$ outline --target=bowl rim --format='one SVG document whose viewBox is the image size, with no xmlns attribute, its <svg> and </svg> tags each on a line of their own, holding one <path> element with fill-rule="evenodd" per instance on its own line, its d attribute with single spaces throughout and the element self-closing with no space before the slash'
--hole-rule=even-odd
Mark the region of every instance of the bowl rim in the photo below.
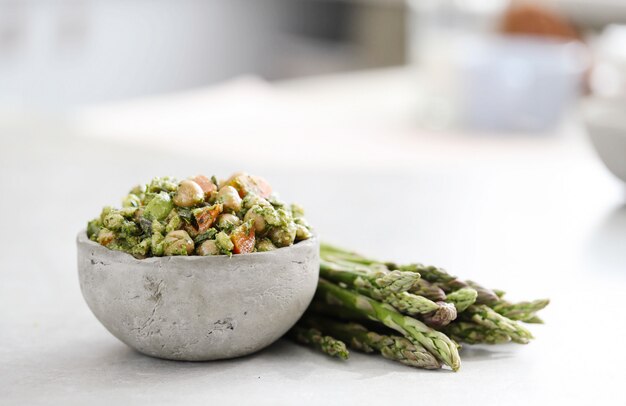
<svg viewBox="0 0 626 406">
<path fill-rule="evenodd" d="M 254 257 L 265 260 L 300 249 L 304 249 L 310 247 L 319 246 L 319 238 L 316 232 L 312 232 L 312 237 L 298 242 L 286 247 L 281 247 L 271 251 L 261 252 L 255 252 L 246 254 L 220 255 L 201 256 L 197 255 L 183 256 L 172 256 L 150 257 L 139 259 L 126 252 L 113 250 L 91 240 L 87 236 L 86 228 L 77 233 L 76 241 L 77 247 L 83 246 L 90 247 L 100 255 L 106 255 L 113 259 L 118 259 L 122 261 L 140 264 L 160 263 L 165 262 L 182 262 L 186 263 L 193 262 L 216 262 L 226 260 L 233 261 L 237 261 L 238 259 Z"/>
</svg>

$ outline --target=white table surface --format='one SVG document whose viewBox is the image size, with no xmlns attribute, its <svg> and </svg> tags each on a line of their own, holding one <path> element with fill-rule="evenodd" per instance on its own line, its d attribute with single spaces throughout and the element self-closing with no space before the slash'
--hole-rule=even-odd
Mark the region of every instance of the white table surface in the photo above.
<svg viewBox="0 0 626 406">
<path fill-rule="evenodd" d="M 624 303 L 626 283 L 626 211 L 623 185 L 611 177 L 595 157 L 574 120 L 556 134 L 527 137 L 428 133 L 415 127 L 406 88 L 412 85 L 411 75 L 402 70 L 296 81 L 263 90 L 269 100 L 282 100 L 255 118 L 248 114 L 248 124 L 225 119 L 211 132 L 211 119 L 185 125 L 190 117 L 204 117 L 212 92 L 94 108 L 80 113 L 70 122 L 29 117 L 0 119 L 0 214 L 0 405 L 64 404 L 317 404 L 479 404 L 483 405 L 552 404 L 626 404 Z M 284 339 L 255 355 L 229 361 L 194 363 L 163 361 L 138 354 L 115 339 L 96 320 L 82 300 L 76 273 L 74 235 L 105 204 L 115 204 L 130 186 L 158 174 L 226 173 L 243 168 L 266 176 L 286 200 L 301 202 L 308 210 L 308 217 L 326 240 L 383 258 L 434 263 L 469 279 L 506 290 L 513 300 L 550 297 L 553 303 L 541 314 L 547 324 L 530 326 L 537 339 L 528 345 L 479 346 L 462 349 L 463 368 L 457 373 L 415 370 L 374 356 L 354 354 L 348 362 L 334 361 Z M 292 108 L 288 114 L 302 121 L 299 129 L 288 119 L 273 127 L 286 99 Z M 237 107 L 242 94 L 260 95 L 246 86 L 234 92 L 232 104 Z M 295 101 L 320 108 L 298 117 Z M 223 159 L 222 150 L 238 150 L 242 153 Z M 136 116 L 132 133 L 123 133 Z M 317 131 L 319 139 L 302 139 Z"/>
</svg>

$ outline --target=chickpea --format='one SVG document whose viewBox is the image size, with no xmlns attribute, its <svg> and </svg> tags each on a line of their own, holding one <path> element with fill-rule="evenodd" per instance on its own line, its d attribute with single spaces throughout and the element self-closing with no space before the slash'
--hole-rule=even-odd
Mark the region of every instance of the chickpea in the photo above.
<svg viewBox="0 0 626 406">
<path fill-rule="evenodd" d="M 174 205 L 181 207 L 192 207 L 204 201 L 204 192 L 200 186 L 195 182 L 191 180 L 183 180 L 180 184 L 176 193 L 173 199 Z"/>
<path fill-rule="evenodd" d="M 247 194 L 243 199 L 242 204 L 244 209 L 249 209 L 256 205 L 264 207 L 272 205 L 265 199 L 261 197 L 254 194 Z"/>
<path fill-rule="evenodd" d="M 101 244 L 102 245 L 107 246 L 115 240 L 115 235 L 112 230 L 105 229 L 101 229 L 97 237 L 97 242 Z"/>
<path fill-rule="evenodd" d="M 124 218 L 120 213 L 116 212 L 111 212 L 104 218 L 103 225 L 107 228 L 111 230 L 116 231 L 120 229 L 123 226 L 124 222 Z"/>
<path fill-rule="evenodd" d="M 272 206 L 266 206 L 268 207 L 263 207 L 262 212 L 263 217 L 268 224 L 273 226 L 277 226 L 281 225 L 286 222 L 284 219 L 286 212 L 282 209 L 275 210 Z"/>
<path fill-rule="evenodd" d="M 205 240 L 196 250 L 196 254 L 199 255 L 203 256 L 214 255 L 219 255 L 220 251 L 217 245 L 215 240 Z"/>
<path fill-rule="evenodd" d="M 217 219 L 217 226 L 222 229 L 235 227 L 241 224 L 241 220 L 240 218 L 232 214 L 226 213 L 219 215 Z"/>
<path fill-rule="evenodd" d="M 182 230 L 176 230 L 168 233 L 165 237 L 163 243 L 164 255 L 188 255 L 193 253 L 194 247 L 194 242 L 186 231 Z"/>
<path fill-rule="evenodd" d="M 151 245 L 151 238 L 145 238 L 131 248 L 130 253 L 137 258 L 145 258 Z"/>
<path fill-rule="evenodd" d="M 132 235 L 136 235 L 141 234 L 141 228 L 135 223 L 131 221 L 124 221 L 121 228 L 121 232 L 127 235 L 127 236 Z"/>
<path fill-rule="evenodd" d="M 259 206 L 254 206 L 247 211 L 244 217 L 244 221 L 252 221 L 254 225 L 256 233 L 262 233 L 266 228 L 266 222 L 262 214 L 262 208 Z"/>
<path fill-rule="evenodd" d="M 296 239 L 299 240 L 305 240 L 311 238 L 312 235 L 308 228 L 300 224 L 296 224 Z"/>
<path fill-rule="evenodd" d="M 282 208 L 286 207 L 286 203 L 279 199 L 277 195 L 273 194 L 266 199 L 274 208 Z"/>
<path fill-rule="evenodd" d="M 269 239 L 265 238 L 256 243 L 256 248 L 258 252 L 264 252 L 271 251 L 277 249 L 277 248 Z"/>
<path fill-rule="evenodd" d="M 295 218 L 294 221 L 297 225 L 301 225 L 307 228 L 310 228 L 310 226 L 307 220 L 303 217 L 297 217 L 299 218 Z"/>
<path fill-rule="evenodd" d="M 242 200 L 239 195 L 237 191 L 234 187 L 230 186 L 224 186 L 218 191 L 217 199 L 223 203 L 224 211 L 237 212 L 241 210 L 242 204 Z"/>
<path fill-rule="evenodd" d="M 130 219 L 134 218 L 135 214 L 138 209 L 137 207 L 124 207 L 120 209 L 119 212 L 122 216 L 128 219 Z"/>
<path fill-rule="evenodd" d="M 294 223 L 287 223 L 284 227 L 278 228 L 273 228 L 269 233 L 269 237 L 274 244 L 278 247 L 283 247 L 287 246 L 292 245 L 295 239 L 296 235 L 296 227 Z"/>
</svg>

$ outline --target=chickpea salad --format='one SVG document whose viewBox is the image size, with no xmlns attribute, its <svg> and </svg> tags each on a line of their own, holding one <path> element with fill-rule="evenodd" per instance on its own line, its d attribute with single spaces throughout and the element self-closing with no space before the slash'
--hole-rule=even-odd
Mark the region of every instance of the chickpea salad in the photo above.
<svg viewBox="0 0 626 406">
<path fill-rule="evenodd" d="M 100 215 L 88 223 L 87 234 L 90 239 L 111 249 L 126 252 L 140 259 L 155 256 L 194 255 L 227 255 L 269 251 L 308 239 L 312 236 L 311 229 L 305 218 L 302 207 L 295 204 L 287 205 L 278 198 L 267 181 L 260 177 L 237 172 L 226 180 L 218 182 L 216 178 L 199 175 L 180 181 L 171 177 L 154 178 L 146 186 L 135 186 L 122 201 L 122 208 L 104 207 Z"/>
</svg>

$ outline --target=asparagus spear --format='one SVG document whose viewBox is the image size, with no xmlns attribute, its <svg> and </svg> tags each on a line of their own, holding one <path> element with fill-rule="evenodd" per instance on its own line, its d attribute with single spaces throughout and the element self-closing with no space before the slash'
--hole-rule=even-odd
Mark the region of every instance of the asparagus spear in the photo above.
<svg viewBox="0 0 626 406">
<path fill-rule="evenodd" d="M 432 283 L 436 283 L 446 287 L 451 283 L 456 283 L 463 284 L 458 288 L 466 287 L 466 285 L 455 276 L 451 275 L 442 268 L 420 264 L 421 263 L 414 263 L 410 264 L 397 266 L 397 269 L 408 272 L 416 272 L 421 274 L 422 278 Z M 395 270 L 395 267 L 391 268 Z"/>
<path fill-rule="evenodd" d="M 401 333 L 412 342 L 420 344 L 441 361 L 455 371 L 460 368 L 460 359 L 456 345 L 444 334 L 430 328 L 421 322 L 411 317 L 402 315 L 389 305 L 381 303 L 368 297 L 338 286 L 320 278 L 316 295 L 321 300 L 333 305 L 340 305 L 359 312 L 371 319 L 379 322 Z"/>
<path fill-rule="evenodd" d="M 389 304 L 401 312 L 411 315 L 426 314 L 439 310 L 441 306 L 429 299 L 406 292 L 416 281 L 415 274 L 397 271 L 396 276 L 393 280 L 390 274 L 379 277 L 369 274 L 341 267 L 335 264 L 322 260 L 320 266 L 320 276 L 336 283 L 342 283 L 362 294 L 383 302 Z M 386 279 L 389 283 L 385 286 L 378 281 Z"/>
<path fill-rule="evenodd" d="M 439 287 L 425 280 L 420 278 L 412 288 L 410 292 L 417 295 L 425 297 L 435 302 L 442 301 L 446 301 L 446 295 L 444 291 Z"/>
<path fill-rule="evenodd" d="M 403 337 L 388 335 L 382 335 L 369 330 L 362 325 L 357 323 L 346 323 L 338 322 L 328 318 L 310 315 L 304 316 L 304 323 L 342 340 L 350 345 L 350 347 L 363 352 L 370 353 L 376 351 L 380 353 L 386 358 L 413 367 L 428 369 L 437 369 L 441 368 L 441 363 L 429 352 L 419 344 L 415 344 Z"/>
<path fill-rule="evenodd" d="M 477 291 L 478 295 L 475 303 L 482 304 L 492 305 L 496 303 L 501 299 L 499 297 L 492 289 L 486 288 L 475 282 L 471 281 L 465 281 L 469 286 Z"/>
<path fill-rule="evenodd" d="M 535 313 L 540 310 L 546 307 L 549 303 L 549 299 L 538 299 L 540 300 L 517 302 L 519 303 L 512 303 L 502 300 L 492 306 L 495 311 L 513 320 L 518 320 L 528 322 L 528 320 L 532 320 L 536 317 Z"/>
<path fill-rule="evenodd" d="M 447 326 L 443 331 L 455 340 L 471 344 L 499 344 L 509 342 L 511 338 L 508 335 L 497 330 L 490 329 L 472 322 L 456 322 Z"/>
<path fill-rule="evenodd" d="M 537 300 L 530 302 L 521 302 L 512 304 L 501 299 L 505 293 L 501 290 L 493 290 L 485 287 L 473 281 L 463 281 L 456 277 L 447 273 L 444 269 L 432 266 L 427 266 L 419 264 L 412 264 L 398 267 L 401 270 L 421 273 L 420 274 L 423 279 L 440 287 L 445 291 L 449 292 L 455 289 L 461 290 L 466 287 L 472 287 L 477 293 L 476 304 L 487 304 L 499 313 L 511 319 L 525 321 L 542 322 L 534 313 L 544 308 L 549 304 L 549 300 L 545 299 Z"/>
<path fill-rule="evenodd" d="M 289 336 L 298 342 L 312 347 L 332 357 L 344 359 L 348 359 L 349 353 L 346 347 L 345 343 L 330 336 L 325 336 L 318 330 L 314 328 L 306 328 L 296 324 L 288 333 Z"/>
<path fill-rule="evenodd" d="M 439 308 L 433 312 L 423 315 L 422 318 L 428 326 L 439 329 L 447 325 L 457 317 L 457 310 L 454 304 L 443 302 L 437 302 Z"/>
<path fill-rule="evenodd" d="M 336 282 L 369 289 L 378 289 L 382 295 L 394 293 L 399 293 L 408 291 L 420 278 L 419 274 L 413 274 L 397 271 L 391 271 L 373 270 L 365 268 L 351 268 L 344 266 L 322 259 L 320 265 L 320 275 Z"/>
<path fill-rule="evenodd" d="M 463 288 L 456 291 L 452 292 L 447 295 L 447 301 L 455 306 L 458 313 L 465 311 L 468 307 L 476 302 L 477 297 L 478 293 L 475 289 L 471 288 Z"/>
<path fill-rule="evenodd" d="M 478 295 L 475 303 L 482 304 L 495 305 L 504 295 L 504 291 L 488 289 L 473 281 L 464 281 L 455 276 L 450 274 L 442 268 L 417 263 L 406 265 L 398 265 L 389 262 L 385 263 L 368 258 L 354 252 L 348 251 L 341 248 L 322 243 L 322 251 L 351 262 L 369 265 L 377 264 L 386 266 L 392 270 L 398 270 L 419 273 L 422 277 L 413 288 L 411 292 L 428 298 L 434 301 L 445 300 L 442 294 L 465 288 L 470 287 L 476 290 Z M 432 291 L 433 287 L 442 289 L 442 292 Z"/>
<path fill-rule="evenodd" d="M 377 261 L 340 248 L 324 245 L 321 252 L 344 264 L 351 264 L 355 267 L 362 266 L 406 272 L 418 273 L 422 276 L 408 292 L 427 298 L 434 302 L 446 301 L 453 304 L 458 312 L 463 312 L 461 322 L 480 327 L 480 334 L 489 337 L 477 341 L 490 341 L 498 342 L 511 339 L 520 343 L 527 343 L 532 336 L 528 331 L 513 320 L 523 321 L 527 323 L 540 323 L 544 322 L 535 314 L 549 303 L 546 299 L 529 302 L 511 303 L 503 299 L 505 291 L 488 289 L 472 281 L 464 281 L 440 268 L 418 264 L 403 265 L 399 266 L 393 263 Z M 432 325 L 437 325 L 437 320 L 428 316 L 435 316 L 434 311 L 427 315 L 422 314 L 420 317 Z M 403 304 L 399 302 L 394 304 L 401 309 Z M 471 297 L 476 294 L 474 305 Z M 456 321 L 451 325 L 456 326 L 460 321 Z M 451 295 L 450 299 L 446 299 L 446 295 Z M 440 314 L 445 310 L 440 308 Z M 390 303 L 390 298 L 385 302 Z M 474 330 L 474 336 L 478 333 Z"/>
<path fill-rule="evenodd" d="M 493 289 L 493 292 L 501 299 L 503 298 L 506 293 L 504 290 L 498 289 Z"/>
<path fill-rule="evenodd" d="M 533 337 L 529 331 L 514 321 L 507 318 L 494 311 L 494 310 L 485 305 L 471 305 L 464 314 L 466 318 L 482 326 L 492 329 L 510 336 L 513 341 L 522 344 L 528 343 Z"/>
</svg>

